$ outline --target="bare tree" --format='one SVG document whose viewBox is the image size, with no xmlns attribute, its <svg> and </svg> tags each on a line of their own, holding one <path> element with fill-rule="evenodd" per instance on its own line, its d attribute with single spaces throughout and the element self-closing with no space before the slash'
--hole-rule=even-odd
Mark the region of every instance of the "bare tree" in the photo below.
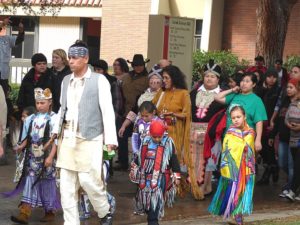
<svg viewBox="0 0 300 225">
<path fill-rule="evenodd" d="M 299 0 L 259 0 L 257 12 L 257 31 L 256 50 L 258 55 L 263 55 L 267 66 L 272 65 L 277 58 L 282 58 L 288 26 L 289 21 L 291 12 L 293 7 L 297 2 Z"/>
</svg>

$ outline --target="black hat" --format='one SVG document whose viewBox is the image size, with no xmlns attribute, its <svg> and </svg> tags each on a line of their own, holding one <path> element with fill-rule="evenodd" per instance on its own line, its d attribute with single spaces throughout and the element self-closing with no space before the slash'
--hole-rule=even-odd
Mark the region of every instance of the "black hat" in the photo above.
<svg viewBox="0 0 300 225">
<path fill-rule="evenodd" d="M 91 64 L 93 67 L 100 68 L 104 70 L 105 71 L 109 70 L 108 69 L 108 65 L 106 61 L 101 59 L 96 59 L 98 60 L 94 60 Z"/>
<path fill-rule="evenodd" d="M 264 61 L 264 57 L 259 55 L 255 57 L 255 61 Z"/>
<path fill-rule="evenodd" d="M 275 64 L 279 64 L 282 65 L 283 64 L 283 60 L 281 59 L 276 59 L 275 62 Z"/>
<path fill-rule="evenodd" d="M 278 78 L 278 73 L 275 69 L 271 68 L 269 68 L 266 72 L 264 76 L 266 77 L 273 76 L 277 78 Z"/>
<path fill-rule="evenodd" d="M 210 59 L 208 63 L 204 66 L 203 71 L 204 69 L 204 73 L 211 72 L 215 74 L 216 76 L 220 77 L 222 72 L 221 67 L 219 65 L 215 64 L 213 59 Z"/>
<path fill-rule="evenodd" d="M 47 64 L 47 59 L 45 55 L 41 53 L 37 53 L 33 55 L 31 59 L 31 63 L 33 67 L 34 66 L 39 62 L 46 62 Z"/>
<path fill-rule="evenodd" d="M 132 67 L 137 66 L 144 66 L 145 64 L 146 63 L 150 61 L 150 59 L 148 59 L 144 60 L 144 58 L 142 54 L 136 54 L 133 56 L 133 60 L 132 61 L 128 60 L 126 61 L 129 63 L 131 63 Z"/>
</svg>

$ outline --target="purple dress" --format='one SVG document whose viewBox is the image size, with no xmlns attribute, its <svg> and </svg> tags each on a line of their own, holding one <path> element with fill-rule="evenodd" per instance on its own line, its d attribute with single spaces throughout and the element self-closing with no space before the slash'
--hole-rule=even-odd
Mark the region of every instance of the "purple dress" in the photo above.
<svg viewBox="0 0 300 225">
<path fill-rule="evenodd" d="M 27 141 L 31 141 L 30 142 L 24 165 L 25 175 L 22 179 L 24 186 L 21 202 L 29 204 L 33 207 L 43 207 L 47 211 L 54 211 L 61 207 L 58 189 L 56 183 L 56 177 L 55 158 L 51 167 L 44 167 L 44 161 L 51 150 L 51 148 L 43 152 L 43 144 L 49 139 L 53 125 L 55 120 L 56 114 L 52 113 L 51 114 L 47 113 L 43 114 L 39 113 L 38 114 L 32 115 L 27 118 L 24 124 L 22 141 L 27 137 Z"/>
</svg>

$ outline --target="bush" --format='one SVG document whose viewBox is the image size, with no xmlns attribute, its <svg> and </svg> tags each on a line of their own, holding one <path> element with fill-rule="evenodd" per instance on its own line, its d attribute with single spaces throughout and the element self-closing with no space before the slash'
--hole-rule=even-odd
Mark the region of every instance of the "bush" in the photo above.
<svg viewBox="0 0 300 225">
<path fill-rule="evenodd" d="M 248 61 L 243 59 L 239 62 L 238 56 L 235 55 L 229 51 L 217 51 L 207 52 L 199 50 L 193 53 L 193 80 L 194 82 L 202 79 L 203 67 L 208 63 L 209 59 L 214 59 L 215 63 L 217 63 L 222 69 L 222 74 L 225 76 L 229 76 L 236 72 L 237 70 L 244 69 L 249 65 Z"/>
<path fill-rule="evenodd" d="M 11 99 L 13 105 L 16 106 L 18 95 L 20 87 L 20 85 L 16 84 L 10 84 L 11 88 L 11 90 L 9 94 L 9 98 Z"/>
<path fill-rule="evenodd" d="M 284 64 L 284 67 L 289 71 L 291 71 L 292 67 L 296 65 L 300 65 L 300 56 L 296 55 L 289 55 L 291 56 L 287 56 L 287 58 Z"/>
</svg>

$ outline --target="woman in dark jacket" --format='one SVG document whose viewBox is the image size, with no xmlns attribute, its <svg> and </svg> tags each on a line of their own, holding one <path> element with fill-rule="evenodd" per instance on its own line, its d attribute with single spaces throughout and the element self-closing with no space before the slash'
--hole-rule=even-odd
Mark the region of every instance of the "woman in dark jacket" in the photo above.
<svg viewBox="0 0 300 225">
<path fill-rule="evenodd" d="M 62 49 L 54 49 L 52 53 L 52 65 L 51 69 L 56 78 L 55 92 L 58 97 L 60 100 L 61 84 L 65 76 L 70 74 L 72 73 L 70 69 L 68 61 L 66 52 Z M 53 108 L 53 111 L 57 112 L 58 111 L 60 107 L 60 103 L 58 101 L 58 105 Z"/>
<path fill-rule="evenodd" d="M 278 181 L 279 170 L 277 161 L 275 156 L 275 152 L 274 145 L 269 146 L 268 141 L 271 129 L 270 124 L 270 120 L 272 116 L 274 108 L 276 104 L 278 97 L 280 93 L 280 89 L 278 86 L 278 75 L 277 71 L 272 69 L 268 69 L 263 78 L 262 85 L 256 89 L 256 94 L 261 97 L 263 102 L 266 109 L 268 120 L 264 122 L 264 128 L 262 138 L 262 145 L 263 147 L 261 153 L 265 166 L 265 170 L 263 174 L 261 179 L 256 184 L 269 184 L 269 178 L 272 174 L 273 183 Z"/>
<path fill-rule="evenodd" d="M 44 89 L 49 88 L 53 94 L 53 111 L 58 110 L 59 98 L 56 91 L 57 83 L 55 75 L 52 73 L 51 69 L 47 68 L 47 59 L 42 53 L 37 53 L 32 56 L 31 61 L 33 68 L 30 69 L 23 79 L 20 88 L 17 103 L 19 110 L 22 111 L 26 107 L 31 106 L 35 106 L 34 89 L 38 87 Z"/>
</svg>

